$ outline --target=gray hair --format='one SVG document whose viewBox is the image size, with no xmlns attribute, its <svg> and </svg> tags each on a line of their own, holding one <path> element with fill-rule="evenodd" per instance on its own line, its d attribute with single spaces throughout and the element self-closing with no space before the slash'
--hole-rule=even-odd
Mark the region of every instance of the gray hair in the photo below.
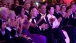
<svg viewBox="0 0 76 43">
<path fill-rule="evenodd" d="M 0 10 L 0 15 L 4 14 L 4 11 L 9 9 L 5 7 L 1 7 Z"/>
</svg>

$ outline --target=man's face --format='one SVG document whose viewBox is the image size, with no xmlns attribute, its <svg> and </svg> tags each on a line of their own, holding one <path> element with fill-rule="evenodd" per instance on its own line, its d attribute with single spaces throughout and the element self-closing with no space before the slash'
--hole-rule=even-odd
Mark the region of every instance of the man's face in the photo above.
<svg viewBox="0 0 76 43">
<path fill-rule="evenodd" d="M 38 10 L 35 8 L 33 8 L 31 12 L 34 17 L 37 17 L 38 13 Z"/>
<path fill-rule="evenodd" d="M 25 7 L 26 10 L 30 10 L 29 9 L 31 5 L 30 4 L 26 4 Z"/>
<path fill-rule="evenodd" d="M 46 12 L 46 5 L 44 5 L 40 8 L 40 12 L 45 14 Z"/>
<path fill-rule="evenodd" d="M 58 5 L 56 5 L 56 11 L 60 11 L 60 6 Z"/>
<path fill-rule="evenodd" d="M 66 6 L 62 6 L 62 10 L 66 11 Z"/>
</svg>

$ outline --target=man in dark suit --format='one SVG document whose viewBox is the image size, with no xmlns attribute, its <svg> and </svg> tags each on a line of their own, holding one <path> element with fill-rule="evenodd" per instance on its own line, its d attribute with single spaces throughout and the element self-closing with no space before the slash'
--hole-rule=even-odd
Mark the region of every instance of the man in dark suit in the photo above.
<svg viewBox="0 0 76 43">
<path fill-rule="evenodd" d="M 63 16 L 62 15 L 60 12 L 60 6 L 61 5 L 57 4 L 56 3 L 55 8 L 54 16 L 58 19 Z"/>
<path fill-rule="evenodd" d="M 11 38 L 10 32 L 11 31 L 9 31 L 4 27 L 6 26 L 5 21 L 0 20 L 0 43 L 15 43 L 12 39 L 11 41 L 12 36 Z"/>
<path fill-rule="evenodd" d="M 49 26 L 49 23 L 48 23 L 46 18 L 48 17 L 45 16 L 42 20 L 38 25 L 39 27 L 43 27 L 41 28 L 40 28 L 43 35 L 46 36 L 47 40 L 47 43 L 57 43 L 55 39 L 54 35 L 51 31 L 51 28 L 53 27 Z M 38 7 L 39 9 L 39 13 L 37 17 L 39 19 L 41 18 L 39 17 L 46 15 L 46 10 L 46 5 L 42 4 Z"/>
<path fill-rule="evenodd" d="M 25 11 L 25 15 L 27 15 L 29 21 L 30 17 L 29 10 L 30 6 L 31 6 L 29 2 L 24 4 Z"/>
</svg>

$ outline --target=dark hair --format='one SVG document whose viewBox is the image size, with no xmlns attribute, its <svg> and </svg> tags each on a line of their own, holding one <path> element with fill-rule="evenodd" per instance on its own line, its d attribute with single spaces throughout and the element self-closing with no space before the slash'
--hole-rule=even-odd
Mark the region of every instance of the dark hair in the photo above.
<svg viewBox="0 0 76 43">
<path fill-rule="evenodd" d="M 38 9 L 34 6 L 33 6 L 29 8 L 29 15 L 31 11 L 33 8 L 34 8 Z"/>
<path fill-rule="evenodd" d="M 21 12 L 23 7 L 21 6 L 17 6 L 14 11 L 15 11 L 16 15 L 19 15 Z"/>
<path fill-rule="evenodd" d="M 39 9 L 46 4 L 40 4 L 38 8 Z"/>
<path fill-rule="evenodd" d="M 15 10 L 15 4 L 12 4 L 11 6 L 11 10 Z"/>
<path fill-rule="evenodd" d="M 0 20 L 0 29 L 2 25 L 2 20 Z"/>
<path fill-rule="evenodd" d="M 48 5 L 48 2 L 46 1 L 41 3 L 39 3 L 45 5 L 47 3 Z"/>
<path fill-rule="evenodd" d="M 34 8 L 38 9 L 34 6 L 33 6 L 29 8 L 29 13 L 31 18 L 32 16 L 30 13 L 33 8 Z"/>
<path fill-rule="evenodd" d="M 68 7 L 64 4 L 62 4 L 61 7 L 62 9 L 62 6 Z"/>
<path fill-rule="evenodd" d="M 53 8 L 54 6 L 55 5 L 50 5 L 46 7 L 46 14 L 50 13 L 48 12 L 52 6 Z"/>
<path fill-rule="evenodd" d="M 61 6 L 59 4 L 55 4 L 54 7 L 56 10 L 56 6 Z"/>
</svg>

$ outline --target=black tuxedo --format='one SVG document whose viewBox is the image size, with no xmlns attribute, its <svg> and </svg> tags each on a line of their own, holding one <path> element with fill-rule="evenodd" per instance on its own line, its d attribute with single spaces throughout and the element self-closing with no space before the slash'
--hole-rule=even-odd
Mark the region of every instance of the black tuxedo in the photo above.
<svg viewBox="0 0 76 43">
<path fill-rule="evenodd" d="M 62 17 L 62 15 L 63 14 L 54 12 L 54 16 L 58 19 L 60 17 Z"/>
<path fill-rule="evenodd" d="M 30 18 L 30 14 L 25 11 L 25 15 L 27 15 L 29 21 Z"/>
<path fill-rule="evenodd" d="M 13 27 L 10 28 L 12 29 L 10 33 L 12 37 L 13 38 L 14 38 L 16 34 L 16 30 L 12 28 L 15 28 Z"/>
<path fill-rule="evenodd" d="M 73 33 L 76 33 L 75 31 L 76 31 L 75 27 L 71 24 L 75 23 L 73 22 L 73 18 L 72 20 L 69 16 L 69 18 L 63 18 L 60 24 L 62 25 L 60 25 L 61 29 L 65 30 L 67 32 L 70 39 L 70 43 L 75 43 L 75 34 Z"/>
<path fill-rule="evenodd" d="M 46 35 L 47 41 L 47 43 L 57 43 L 55 39 L 54 35 L 51 31 L 52 28 L 48 21 L 48 19 L 49 18 L 45 17 L 45 21 L 43 18 L 42 20 L 38 25 L 40 26 L 44 23 L 49 25 L 49 28 L 45 30 L 42 30 L 41 32 L 45 37 Z M 38 17 L 38 21 L 40 19 L 42 15 L 39 13 L 37 19 Z"/>
<path fill-rule="evenodd" d="M 38 25 L 35 27 L 30 26 L 29 31 L 31 34 L 41 34 L 40 30 Z M 37 23 L 38 19 L 37 18 L 33 18 L 32 21 L 33 24 L 35 24 L 34 19 Z"/>
<path fill-rule="evenodd" d="M 52 24 L 50 24 L 47 17 L 46 18 L 46 22 L 49 26 L 48 32 L 49 31 L 50 32 L 51 31 L 56 39 L 57 39 L 57 43 L 63 43 L 61 42 L 65 43 L 65 37 L 61 29 L 62 28 L 58 28 L 52 29 Z"/>
<path fill-rule="evenodd" d="M 6 28 L 5 31 L 5 35 L 2 35 L 1 30 L 0 33 L 0 41 L 3 40 L 9 40 L 10 38 L 10 33 Z"/>
</svg>

